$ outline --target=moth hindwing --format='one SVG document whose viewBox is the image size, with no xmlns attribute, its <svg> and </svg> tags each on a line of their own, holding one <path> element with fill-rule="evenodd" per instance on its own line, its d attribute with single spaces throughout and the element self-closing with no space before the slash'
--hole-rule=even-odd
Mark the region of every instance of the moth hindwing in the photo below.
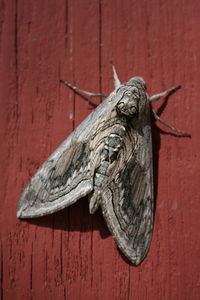
<svg viewBox="0 0 200 300">
<path fill-rule="evenodd" d="M 139 77 L 134 77 L 124 84 L 119 83 L 117 87 L 76 129 L 58 148 L 35 174 L 22 194 L 18 205 L 17 214 L 18 218 L 33 218 L 53 213 L 70 205 L 88 194 L 89 199 L 89 209 L 92 214 L 100 206 L 108 227 L 118 246 L 125 255 L 134 265 L 138 265 L 144 258 L 148 250 L 151 238 L 153 225 L 153 211 L 154 207 L 153 196 L 152 151 L 150 116 L 150 104 L 151 98 L 148 97 L 143 79 Z M 161 93 L 152 97 L 152 102 L 165 94 Z M 165 92 L 166 94 L 174 89 Z"/>
</svg>

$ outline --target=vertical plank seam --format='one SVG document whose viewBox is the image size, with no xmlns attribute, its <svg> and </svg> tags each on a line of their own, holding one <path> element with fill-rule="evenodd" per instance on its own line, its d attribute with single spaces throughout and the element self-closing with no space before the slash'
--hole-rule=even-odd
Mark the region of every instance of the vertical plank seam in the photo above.
<svg viewBox="0 0 200 300">
<path fill-rule="evenodd" d="M 93 242 L 93 222 L 92 220 L 91 227 L 91 247 L 90 252 L 91 250 L 91 288 L 93 284 L 93 273 L 94 269 L 93 264 L 93 253 L 94 249 L 93 244 L 94 240 Z"/>
<path fill-rule="evenodd" d="M 3 274 L 4 269 L 3 260 L 3 245 L 1 240 L 1 271 L 0 272 L 1 276 L 0 281 L 1 287 L 1 291 L 0 295 L 2 300 L 3 300 L 3 283 L 4 279 L 3 276 L 4 272 Z"/>
<path fill-rule="evenodd" d="M 102 4 L 101 0 L 99 0 L 99 87 L 100 91 L 98 92 L 102 93 L 102 56 L 101 58 L 102 50 Z"/>
<path fill-rule="evenodd" d="M 33 243 L 32 241 L 31 249 L 30 264 L 30 299 L 32 299 L 33 282 Z"/>
<path fill-rule="evenodd" d="M 15 34 L 14 41 L 15 57 L 15 72 L 16 88 L 16 117 L 18 120 L 18 93 L 19 83 L 18 66 L 18 0 L 15 0 Z"/>
<path fill-rule="evenodd" d="M 67 48 L 68 42 L 68 0 L 65 0 L 65 48 Z"/>
</svg>

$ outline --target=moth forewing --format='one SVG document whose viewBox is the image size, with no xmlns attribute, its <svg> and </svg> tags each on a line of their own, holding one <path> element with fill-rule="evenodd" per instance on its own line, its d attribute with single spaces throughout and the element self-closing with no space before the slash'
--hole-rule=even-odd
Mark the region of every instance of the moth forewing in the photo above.
<svg viewBox="0 0 200 300">
<path fill-rule="evenodd" d="M 17 214 L 17 218 L 33 218 L 53 213 L 70 205 L 93 191 L 93 178 L 95 170 L 95 166 L 92 164 L 94 151 L 93 141 L 102 132 L 101 127 L 109 118 L 115 105 L 118 100 L 115 96 L 116 92 L 114 90 L 107 99 L 92 112 L 71 134 L 57 149 L 48 159 L 36 173 L 31 180 L 23 192 L 18 203 Z"/>
</svg>

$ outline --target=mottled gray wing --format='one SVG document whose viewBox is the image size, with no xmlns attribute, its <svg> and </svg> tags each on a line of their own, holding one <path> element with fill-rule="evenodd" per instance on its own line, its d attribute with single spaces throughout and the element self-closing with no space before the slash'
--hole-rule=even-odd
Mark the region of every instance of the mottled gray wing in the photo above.
<svg viewBox="0 0 200 300">
<path fill-rule="evenodd" d="M 58 148 L 35 174 L 25 189 L 20 198 L 17 210 L 17 217 L 22 218 L 31 218 L 53 213 L 70 205 L 90 193 L 93 189 L 93 176 L 94 170 L 91 165 L 94 157 L 93 150 L 91 145 L 94 138 L 98 139 L 97 134 L 100 119 L 103 123 L 107 121 L 114 105 L 119 99 L 116 97 L 113 101 L 112 96 L 116 94 L 113 92 L 107 99 L 92 112 Z"/>
<path fill-rule="evenodd" d="M 61 209 L 75 202 L 80 198 L 92 191 L 93 187 L 92 179 L 90 172 L 87 153 L 89 153 L 88 145 L 87 141 L 83 142 L 76 142 L 73 137 L 68 145 L 61 145 L 52 156 L 48 159 L 31 180 L 21 196 L 18 207 L 17 216 L 21 218 L 27 218 L 36 217 L 52 213 Z"/>
<path fill-rule="evenodd" d="M 136 130 L 131 134 L 132 128 L 125 141 L 125 149 L 119 153 L 118 161 L 125 161 L 122 168 L 119 164 L 115 174 L 112 180 L 102 193 L 101 205 L 103 214 L 110 230 L 118 246 L 125 255 L 134 265 L 138 265 L 144 258 L 148 250 L 151 238 L 153 225 L 153 188 L 152 165 L 152 153 L 151 132 L 150 123 L 147 123 L 142 133 Z"/>
</svg>

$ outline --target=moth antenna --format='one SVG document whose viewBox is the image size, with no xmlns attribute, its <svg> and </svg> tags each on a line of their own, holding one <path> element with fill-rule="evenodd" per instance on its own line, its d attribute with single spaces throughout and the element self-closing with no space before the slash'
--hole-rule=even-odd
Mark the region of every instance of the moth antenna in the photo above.
<svg viewBox="0 0 200 300">
<path fill-rule="evenodd" d="M 110 61 L 112 68 L 113 73 L 114 83 L 115 88 L 120 88 L 118 87 L 122 84 L 121 83 L 119 79 L 118 75 L 116 71 L 116 69 L 112 61 Z"/>
</svg>

